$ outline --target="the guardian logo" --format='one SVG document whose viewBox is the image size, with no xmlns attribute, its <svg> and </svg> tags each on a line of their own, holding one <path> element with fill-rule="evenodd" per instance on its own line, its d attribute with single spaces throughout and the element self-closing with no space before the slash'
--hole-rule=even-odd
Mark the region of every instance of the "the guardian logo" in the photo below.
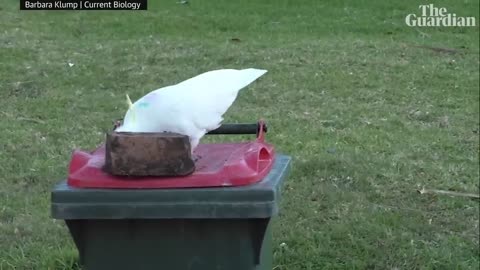
<svg viewBox="0 0 480 270">
<path fill-rule="evenodd" d="M 436 7 L 432 4 L 426 5 L 419 5 L 420 15 L 414 14 L 408 14 L 405 18 L 405 22 L 408 26 L 413 27 L 467 27 L 476 26 L 476 17 L 464 17 L 458 16 L 454 13 L 449 13 L 445 7 L 440 8 Z"/>
</svg>

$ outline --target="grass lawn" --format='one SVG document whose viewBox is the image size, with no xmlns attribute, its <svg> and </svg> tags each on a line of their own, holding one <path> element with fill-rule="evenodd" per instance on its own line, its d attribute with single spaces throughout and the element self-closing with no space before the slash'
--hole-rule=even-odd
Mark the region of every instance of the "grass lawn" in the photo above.
<svg viewBox="0 0 480 270">
<path fill-rule="evenodd" d="M 264 117 L 271 127 L 267 137 L 280 151 L 294 156 L 293 169 L 283 192 L 282 211 L 274 226 L 274 270 L 321 269 L 479 269 L 479 202 L 470 198 L 417 193 L 421 187 L 479 194 L 479 0 L 430 1 L 460 16 L 476 16 L 477 26 L 468 28 L 412 28 L 405 25 L 405 15 L 419 12 L 418 5 L 427 2 L 416 0 L 394 1 L 369 1 L 365 0 L 329 1 L 307 0 L 190 1 L 186 6 L 174 1 L 150 1 L 149 11 L 123 12 L 70 12 L 18 11 L 18 0 L 1 0 L 0 8 L 0 269 L 76 269 L 76 250 L 64 224 L 50 217 L 50 188 L 65 176 L 71 152 L 74 148 L 92 149 L 103 141 L 103 133 L 111 128 L 113 120 L 123 116 L 125 109 L 125 92 L 135 99 L 154 89 L 181 81 L 205 71 L 220 68 L 264 68 L 270 71 L 241 94 L 226 116 L 226 122 L 251 122 Z M 211 136 L 204 141 L 240 139 Z"/>
</svg>

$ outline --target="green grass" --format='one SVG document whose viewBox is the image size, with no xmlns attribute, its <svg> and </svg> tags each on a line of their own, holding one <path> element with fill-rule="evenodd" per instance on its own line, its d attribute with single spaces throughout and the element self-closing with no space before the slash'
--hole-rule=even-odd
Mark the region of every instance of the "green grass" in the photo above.
<svg viewBox="0 0 480 270">
<path fill-rule="evenodd" d="M 150 2 L 148 12 L 19 12 L 17 0 L 2 0 L 0 7 L 0 269 L 76 269 L 76 250 L 63 223 L 50 218 L 50 188 L 65 176 L 69 157 L 74 148 L 91 149 L 103 141 L 103 132 L 111 128 L 113 120 L 123 116 L 125 92 L 135 99 L 154 89 L 181 81 L 210 69 L 255 67 L 268 69 L 269 73 L 242 93 L 226 116 L 226 122 L 250 122 L 265 117 L 271 128 L 267 138 L 279 151 L 294 156 L 293 169 L 285 187 L 281 213 L 274 226 L 274 264 L 276 270 L 319 269 L 479 269 L 479 202 L 465 198 L 416 193 L 421 187 L 472 193 L 479 193 L 479 28 L 408 28 L 403 21 L 407 13 L 418 13 L 419 0 L 393 1 L 329 1 L 307 0 L 191 1 L 189 5 L 180 5 L 173 1 Z M 479 0 L 434 1 L 436 5 L 462 16 L 479 16 Z M 439 52 L 417 46 L 428 46 L 454 49 L 456 53 Z M 235 139 L 215 137 L 204 141 Z"/>
</svg>

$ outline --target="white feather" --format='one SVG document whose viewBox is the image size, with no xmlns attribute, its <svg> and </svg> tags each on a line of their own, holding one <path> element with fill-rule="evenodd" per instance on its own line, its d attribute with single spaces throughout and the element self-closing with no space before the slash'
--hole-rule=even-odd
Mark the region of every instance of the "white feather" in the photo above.
<svg viewBox="0 0 480 270">
<path fill-rule="evenodd" d="M 115 130 L 119 132 L 173 132 L 189 136 L 193 151 L 201 139 L 208 131 L 218 128 L 223 120 L 223 115 L 234 102 L 240 90 L 247 86 L 268 71 L 250 68 L 241 70 L 227 69 L 209 71 L 177 84 L 154 90 L 138 100 L 128 109 L 123 121 L 123 125 Z"/>
</svg>

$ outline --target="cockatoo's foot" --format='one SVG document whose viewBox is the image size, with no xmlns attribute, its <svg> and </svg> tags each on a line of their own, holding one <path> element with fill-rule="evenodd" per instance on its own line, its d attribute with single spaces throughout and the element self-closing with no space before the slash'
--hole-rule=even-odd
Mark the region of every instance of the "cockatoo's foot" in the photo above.
<svg viewBox="0 0 480 270">
<path fill-rule="evenodd" d="M 193 159 L 194 162 L 196 162 L 203 157 L 199 156 L 201 155 L 196 155 L 195 153 L 195 149 L 196 149 L 199 143 L 199 139 L 195 138 L 190 138 L 191 151 L 191 155 Z"/>
<path fill-rule="evenodd" d="M 115 120 L 113 124 L 114 125 L 113 129 L 114 131 L 120 127 L 122 125 L 123 119 L 117 119 L 119 120 Z"/>
<path fill-rule="evenodd" d="M 193 160 L 195 163 L 201 159 L 203 157 L 199 155 L 193 155 Z"/>
</svg>

